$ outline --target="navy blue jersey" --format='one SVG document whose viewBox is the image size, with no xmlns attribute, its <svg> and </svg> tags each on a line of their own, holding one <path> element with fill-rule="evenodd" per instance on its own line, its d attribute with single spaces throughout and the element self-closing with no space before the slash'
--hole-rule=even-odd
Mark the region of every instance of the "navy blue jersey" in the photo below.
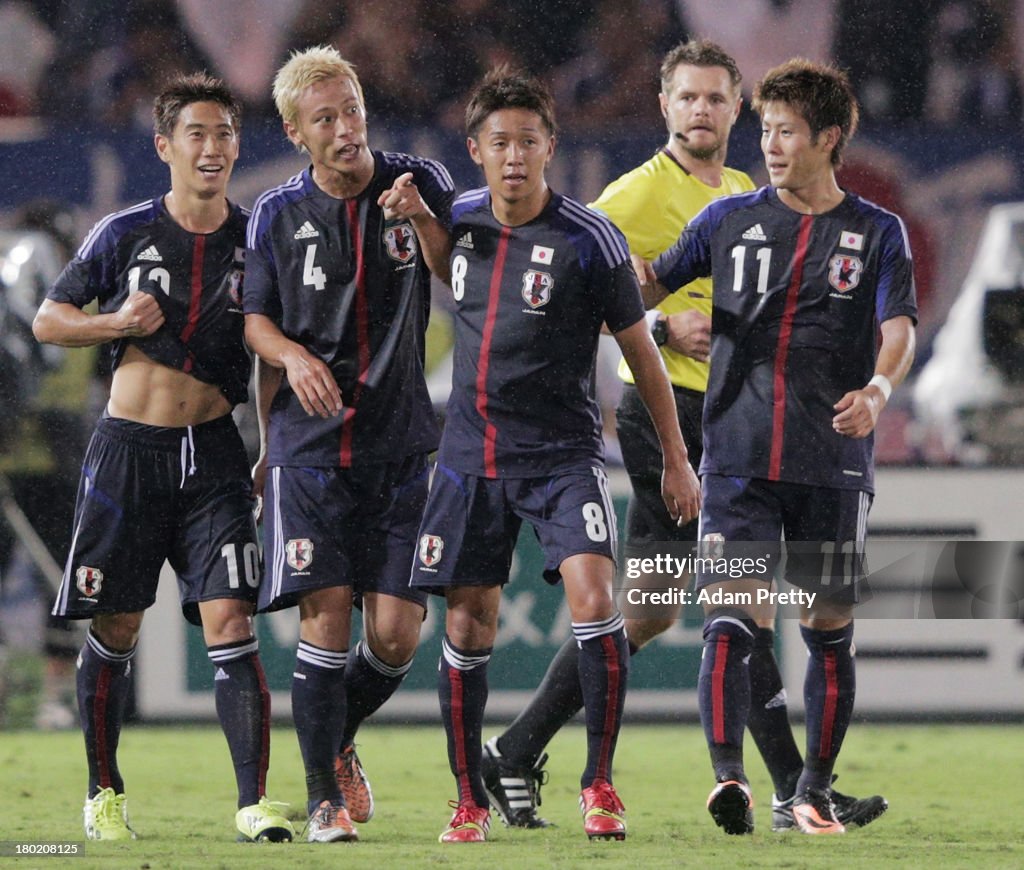
<svg viewBox="0 0 1024 870">
<path fill-rule="evenodd" d="M 865 388 L 875 369 L 877 324 L 897 316 L 917 317 L 911 253 L 901 218 L 851 194 L 827 214 L 803 215 L 785 206 L 773 188 L 723 198 L 708 205 L 688 226 L 674 245 L 654 262 L 659 283 L 676 288 L 699 276 L 713 276 L 713 303 L 711 367 L 703 420 L 704 448 L 701 472 L 873 492 L 873 437 L 855 440 L 833 431 L 834 404 L 848 391 Z"/>
<path fill-rule="evenodd" d="M 453 383 L 438 463 L 462 473 L 491 478 L 545 476 L 592 466 L 603 458 L 600 412 L 594 397 L 593 372 L 600 329 L 604 321 L 614 333 L 644 318 L 644 310 L 623 236 L 607 218 L 555 193 L 540 215 L 525 225 L 507 228 L 494 218 L 487 188 L 462 194 L 453 208 L 452 286 L 456 309 Z"/>
<path fill-rule="evenodd" d="M 285 377 L 270 410 L 268 463 L 272 466 L 350 467 L 361 463 L 393 463 L 413 454 L 431 452 L 438 444 L 438 429 L 424 378 L 424 338 L 429 310 L 430 275 L 411 224 L 405 220 L 386 220 L 376 200 L 403 173 L 412 172 L 421 196 L 442 224 L 449 226 L 454 186 L 446 169 L 437 162 L 401 154 L 374 152 L 375 171 L 369 186 L 357 198 L 337 199 L 318 188 L 308 169 L 258 198 L 250 226 L 244 312 L 269 316 L 286 336 L 320 358 L 331 369 L 340 389 L 345 410 L 337 418 L 308 417 Z"/>
<path fill-rule="evenodd" d="M 95 225 L 47 295 L 48 299 L 82 308 L 96 298 L 101 314 L 116 312 L 132 291 L 150 292 L 159 302 L 166 321 L 152 336 L 119 339 L 111 343 L 114 369 L 131 343 L 155 361 L 218 387 L 232 405 L 246 401 L 252 363 L 243 340 L 242 289 L 248 212 L 231 203 L 228 218 L 218 230 L 205 234 L 190 233 L 174 221 L 159 197 L 108 216 Z"/>
</svg>

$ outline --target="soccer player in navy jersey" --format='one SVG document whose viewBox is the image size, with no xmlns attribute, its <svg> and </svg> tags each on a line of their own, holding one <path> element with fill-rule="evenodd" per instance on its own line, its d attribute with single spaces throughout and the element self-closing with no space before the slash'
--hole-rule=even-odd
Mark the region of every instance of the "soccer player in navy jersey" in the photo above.
<svg viewBox="0 0 1024 870">
<path fill-rule="evenodd" d="M 356 840 L 354 822 L 370 820 L 374 799 L 352 743 L 359 725 L 395 692 L 411 665 L 425 611 L 426 593 L 409 588 L 409 572 L 428 483 L 427 454 L 438 446 L 438 428 L 424 379 L 424 336 L 429 308 L 430 271 L 447 279 L 450 211 L 454 188 L 447 170 L 435 161 L 369 149 L 366 108 L 356 71 L 331 47 L 315 47 L 293 54 L 275 76 L 274 95 L 288 138 L 311 158 L 309 168 L 258 198 L 250 225 L 244 302 L 247 340 L 256 353 L 262 451 L 255 473 L 257 489 L 265 489 L 265 575 L 260 594 L 261 610 L 298 606 L 300 629 L 292 691 L 293 714 L 306 772 L 310 841 Z M 352 605 L 362 607 L 364 639 L 349 652 Z"/>
<path fill-rule="evenodd" d="M 247 455 L 230 413 L 234 405 L 246 401 L 251 362 L 243 342 L 241 292 L 248 213 L 226 199 L 227 184 L 239 151 L 240 105 L 221 81 L 199 74 L 173 79 L 154 101 L 155 151 L 171 172 L 170 192 L 100 220 L 58 279 L 34 320 L 38 340 L 71 347 L 110 343 L 114 370 L 110 399 L 91 440 L 83 466 L 71 546 L 54 615 L 93 620 L 78 661 L 77 691 L 90 775 L 83 817 L 89 839 L 134 839 L 116 753 L 143 612 L 154 602 L 160 569 L 166 558 L 177 573 L 183 612 L 190 622 L 201 625 L 213 667 L 216 707 L 231 753 L 239 792 L 236 824 L 242 839 L 291 840 L 293 826 L 264 795 L 269 753 L 269 697 L 251 621 L 256 598 L 259 560 Z M 98 314 L 81 310 L 97 299 Z"/>
<path fill-rule="evenodd" d="M 466 112 L 469 154 L 483 171 L 488 187 L 462 194 L 453 206 L 450 281 L 456 308 L 453 384 L 443 435 L 412 574 L 412 586 L 447 597 L 446 627 L 438 683 L 450 764 L 458 786 L 458 805 L 441 842 L 480 842 L 487 838 L 490 807 L 481 776 L 481 730 L 487 694 L 487 667 L 496 634 L 502 585 L 507 582 L 515 542 L 523 519 L 531 524 L 546 554 L 546 580 L 563 580 L 577 644 L 587 723 L 587 765 L 581 780 L 584 828 L 589 838 L 625 838 L 624 810 L 612 784 L 612 762 L 626 687 L 628 653 L 622 619 L 613 600 L 615 521 L 603 466 L 600 415 L 593 394 L 592 370 L 602 323 L 607 323 L 636 376 L 638 388 L 654 420 L 665 458 L 662 492 L 668 510 L 678 521 L 689 521 L 700 509 L 696 476 L 688 464 L 668 380 L 647 325 L 624 239 L 608 220 L 549 188 L 544 174 L 555 149 L 554 106 L 545 86 L 523 74 L 503 68 L 492 71 L 472 94 Z"/>
<path fill-rule="evenodd" d="M 814 542 L 821 549 L 821 567 L 835 568 L 828 553 L 856 555 L 863 541 L 873 490 L 873 430 L 892 390 L 905 377 L 914 355 L 916 312 L 912 260 L 902 219 L 838 187 L 834 172 L 857 125 L 858 106 L 846 76 L 834 68 L 796 59 L 769 71 L 755 88 L 754 106 L 762 118 L 762 148 L 772 186 L 711 202 L 652 266 L 639 260 L 647 301 L 658 302 L 671 288 L 708 273 L 713 280 L 713 318 L 710 374 L 703 421 L 701 540 L 717 544 L 742 541 Z M 808 834 L 842 834 L 830 796 L 832 770 L 852 715 L 855 687 L 852 608 L 856 601 L 856 566 L 843 565 L 838 587 L 816 578 L 792 557 L 808 558 L 797 546 L 787 566 L 787 579 L 816 594 L 801 610 L 801 631 L 809 653 L 805 687 L 807 738 L 804 766 L 793 797 L 773 809 L 790 813 L 797 829 Z M 742 740 L 750 702 L 749 661 L 760 611 L 741 597 L 764 587 L 758 579 L 727 581 L 699 573 L 697 585 L 711 594 L 726 592 L 731 605 L 705 605 L 705 647 L 698 684 L 701 715 L 717 782 L 707 802 L 713 818 L 729 834 L 752 831 L 752 798 L 743 767 Z"/>
<path fill-rule="evenodd" d="M 610 183 L 591 207 L 608 216 L 623 233 L 632 252 L 651 260 L 675 242 L 685 225 L 708 203 L 722 196 L 755 189 L 747 174 L 725 165 L 729 134 L 741 108 L 741 76 L 735 61 L 719 46 L 705 39 L 678 44 L 666 54 L 661 66 L 659 102 L 668 128 L 667 142 L 649 160 Z M 547 743 L 583 707 L 575 639 L 570 637 L 556 654 L 532 699 L 503 733 L 484 744 L 483 780 L 494 808 L 508 826 L 536 828 L 549 824 L 536 813 Z M 652 325 L 673 388 L 680 425 L 695 470 L 701 459 L 701 426 L 710 345 L 711 279 L 699 278 L 662 300 Z M 657 436 L 624 361 L 618 370 L 626 382 L 616 421 L 621 450 L 632 488 L 625 524 L 624 556 L 646 556 L 657 542 L 694 542 L 697 538 L 697 519 L 680 527 L 670 516 L 661 499 L 661 457 Z M 748 727 L 771 775 L 777 797 L 784 802 L 792 796 L 804 763 L 789 722 L 785 691 L 774 652 L 774 610 L 761 617 L 750 659 L 751 700 Z M 675 623 L 682 611 L 682 602 L 645 613 L 623 608 L 631 656 Z M 848 825 L 866 825 L 888 808 L 881 795 L 859 799 L 833 791 L 837 816 Z M 773 815 L 773 830 L 792 828 L 791 814 L 777 810 Z M 637 581 L 650 590 L 653 577 Z"/>
</svg>

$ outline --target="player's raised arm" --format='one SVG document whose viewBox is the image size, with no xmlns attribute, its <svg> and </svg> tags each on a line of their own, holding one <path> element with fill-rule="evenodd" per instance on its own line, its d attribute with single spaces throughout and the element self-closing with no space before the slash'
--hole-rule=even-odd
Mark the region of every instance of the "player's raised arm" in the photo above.
<svg viewBox="0 0 1024 870">
<path fill-rule="evenodd" d="M 416 233 L 425 261 L 432 274 L 447 284 L 450 280 L 449 257 L 451 250 L 451 240 L 449 231 L 433 212 L 420 193 L 411 171 L 398 176 L 391 188 L 380 195 L 377 203 L 383 208 L 385 219 L 409 219 Z"/>
<path fill-rule="evenodd" d="M 893 389 L 903 381 L 912 363 L 915 351 L 916 335 L 913 320 L 907 316 L 898 316 L 885 321 L 880 326 L 882 341 L 873 377 L 863 388 L 846 393 L 834 406 L 837 413 L 833 420 L 833 428 L 840 434 L 854 438 L 866 438 L 875 428 L 879 415 L 886 405 Z"/>
<path fill-rule="evenodd" d="M 661 356 L 654 343 L 645 320 L 641 320 L 629 327 L 614 334 L 626 361 L 634 375 L 637 387 L 652 419 L 662 448 L 663 464 L 662 497 L 671 516 L 681 525 L 696 517 L 700 509 L 700 484 L 687 459 L 687 451 L 679 425 L 675 402 Z"/>
<path fill-rule="evenodd" d="M 49 299 L 44 300 L 33 321 L 33 333 L 38 341 L 68 347 L 86 347 L 126 337 L 144 337 L 152 334 L 164 323 L 165 317 L 156 298 L 148 293 L 132 293 L 117 311 L 106 314 L 89 314 L 69 302 L 59 302 Z"/>
</svg>

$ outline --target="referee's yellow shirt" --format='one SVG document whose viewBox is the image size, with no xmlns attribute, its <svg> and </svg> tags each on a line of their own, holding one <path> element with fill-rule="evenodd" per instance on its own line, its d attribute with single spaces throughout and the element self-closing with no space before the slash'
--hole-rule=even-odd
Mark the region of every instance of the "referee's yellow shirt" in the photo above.
<svg viewBox="0 0 1024 870">
<path fill-rule="evenodd" d="M 604 213 L 624 234 L 631 251 L 651 261 L 672 245 L 690 220 L 711 201 L 722 196 L 753 190 L 755 186 L 747 174 L 727 167 L 723 169 L 721 187 L 711 188 L 689 173 L 663 148 L 649 160 L 609 184 L 591 207 Z M 660 348 L 671 382 L 675 385 L 702 392 L 706 391 L 709 364 L 698 362 L 664 346 Z M 669 295 L 657 308 L 667 315 L 695 308 L 709 316 L 712 309 L 711 278 L 702 278 Z M 619 376 L 628 383 L 635 383 L 632 374 L 623 359 L 619 367 Z"/>
</svg>

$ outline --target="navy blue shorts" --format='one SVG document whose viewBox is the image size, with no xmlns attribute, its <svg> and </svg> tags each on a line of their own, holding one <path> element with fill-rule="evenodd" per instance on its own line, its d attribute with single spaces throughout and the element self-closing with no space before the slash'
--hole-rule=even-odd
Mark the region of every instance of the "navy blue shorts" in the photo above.
<svg viewBox="0 0 1024 870">
<path fill-rule="evenodd" d="M 488 479 L 461 474 L 437 464 L 420 530 L 419 542 L 410 585 L 441 596 L 449 586 L 498 586 L 508 582 L 513 553 L 523 519 L 530 523 L 545 554 L 544 578 L 551 584 L 560 581 L 559 566 L 569 556 L 592 552 L 615 560 L 617 529 L 605 471 L 600 467 L 543 478 Z"/>
<path fill-rule="evenodd" d="M 408 578 L 416 547 L 417 533 L 427 495 L 429 472 L 426 454 L 416 454 L 396 463 L 347 468 L 272 466 L 266 481 L 264 533 L 266 571 L 259 598 L 260 611 L 272 611 L 295 605 L 304 593 L 323 588 L 352 585 L 357 605 L 365 592 L 390 595 L 426 605 L 426 594 L 409 588 Z"/>
<path fill-rule="evenodd" d="M 763 542 L 777 562 L 784 551 L 780 540 L 785 539 L 786 564 L 783 579 L 800 588 L 821 593 L 834 603 L 856 603 L 857 586 L 862 574 L 863 543 L 866 537 L 867 519 L 873 496 L 867 492 L 709 474 L 702 477 L 702 509 L 700 517 L 700 540 L 705 544 L 721 542 L 723 555 L 729 557 L 729 542 Z M 697 589 L 729 578 L 699 570 L 695 585 Z M 749 555 L 749 548 L 744 548 L 743 556 Z"/>
<path fill-rule="evenodd" d="M 144 610 L 153 604 L 163 561 L 168 560 L 177 574 L 183 612 L 191 623 L 200 624 L 198 602 L 231 597 L 255 602 L 260 571 L 248 459 L 240 436 L 230 414 L 216 420 L 188 428 L 156 427 L 105 416 L 97 424 L 85 456 L 76 504 L 72 543 L 53 614 L 73 618 L 88 618 L 98 613 L 124 613 Z"/>
</svg>

